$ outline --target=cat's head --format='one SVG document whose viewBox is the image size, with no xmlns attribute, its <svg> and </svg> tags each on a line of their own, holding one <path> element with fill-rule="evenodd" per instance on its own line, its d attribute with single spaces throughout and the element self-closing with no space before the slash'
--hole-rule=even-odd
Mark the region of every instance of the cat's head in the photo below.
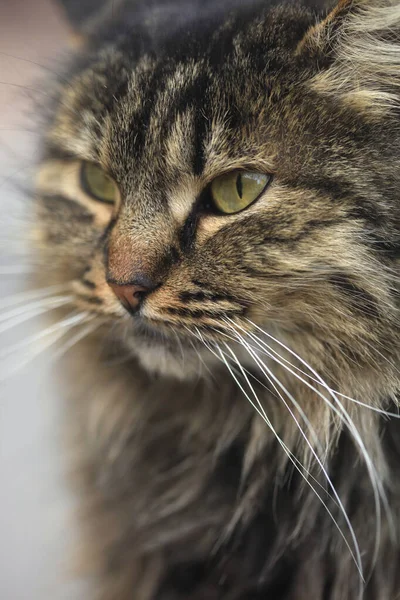
<svg viewBox="0 0 400 600">
<path fill-rule="evenodd" d="M 338 362 L 376 363 L 378 353 L 388 353 L 395 345 L 386 343 L 397 334 L 396 271 L 399 252 L 400 127 L 398 118 L 400 73 L 400 5 L 343 2 L 319 23 L 308 10 L 292 7 L 211 15 L 171 33 L 159 30 L 155 37 L 141 25 L 93 42 L 60 87 L 46 138 L 45 155 L 38 178 L 39 230 L 48 272 L 54 274 L 54 281 L 73 281 L 74 304 L 82 310 L 97 314 L 113 325 L 113 334 L 149 368 L 178 373 L 197 363 L 196 350 L 202 338 L 212 350 L 235 337 L 235 331 L 245 336 L 257 325 L 281 339 L 309 338 L 316 352 Z"/>
</svg>

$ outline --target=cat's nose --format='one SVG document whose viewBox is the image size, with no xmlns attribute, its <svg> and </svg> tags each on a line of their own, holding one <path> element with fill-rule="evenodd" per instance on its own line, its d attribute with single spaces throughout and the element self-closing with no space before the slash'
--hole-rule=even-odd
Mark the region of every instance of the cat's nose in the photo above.
<svg viewBox="0 0 400 600">
<path fill-rule="evenodd" d="M 153 290 L 156 286 L 150 283 L 145 285 L 133 283 L 134 284 L 117 284 L 112 282 L 108 282 L 109 285 L 126 310 L 131 313 L 135 313 L 139 308 L 142 301 L 147 294 Z"/>
</svg>

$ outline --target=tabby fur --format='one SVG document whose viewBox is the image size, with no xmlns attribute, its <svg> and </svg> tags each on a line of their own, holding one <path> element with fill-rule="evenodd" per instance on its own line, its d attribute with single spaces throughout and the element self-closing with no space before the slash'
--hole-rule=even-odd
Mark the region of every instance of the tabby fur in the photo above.
<svg viewBox="0 0 400 600">
<path fill-rule="evenodd" d="M 400 591 L 399 551 L 400 519 L 400 422 L 378 411 L 397 412 L 399 387 L 400 125 L 400 4 L 384 0 L 342 1 L 326 15 L 296 4 L 269 6 L 264 2 L 191 2 L 121 2 L 105 21 L 87 26 L 87 39 L 63 78 L 55 82 L 37 185 L 36 243 L 43 258 L 37 276 L 49 284 L 73 281 L 74 306 L 94 316 L 98 327 L 66 355 L 63 365 L 77 478 L 82 498 L 82 569 L 91 578 L 93 599 L 106 600 L 265 600 L 396 600 Z M 204 199 L 204 189 L 221 173 L 242 168 L 273 174 L 272 182 L 257 202 L 236 215 L 217 215 Z M 121 199 L 112 207 L 86 197 L 79 185 L 79 164 L 83 159 L 101 165 L 118 183 Z M 133 279 L 158 283 L 134 318 L 121 306 L 107 282 L 128 283 Z M 255 346 L 255 334 L 282 358 L 256 354 L 286 388 L 286 394 L 234 336 L 235 330 Z M 346 511 L 359 545 L 364 583 L 358 568 L 356 547 L 338 498 Z M 270 422 L 269 427 L 247 400 L 257 397 Z M 298 369 L 313 375 L 312 388 L 293 374 Z M 328 473 L 338 495 L 326 483 Z"/>
</svg>

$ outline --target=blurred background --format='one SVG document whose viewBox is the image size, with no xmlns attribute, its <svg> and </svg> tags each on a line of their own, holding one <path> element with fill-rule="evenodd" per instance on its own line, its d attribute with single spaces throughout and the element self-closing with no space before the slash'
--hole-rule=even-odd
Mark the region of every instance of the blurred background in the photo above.
<svg viewBox="0 0 400 600">
<path fill-rule="evenodd" d="M 71 600 L 82 596 L 68 571 L 69 552 L 73 544 L 73 502 L 65 483 L 66 459 L 62 455 L 60 443 L 62 395 L 49 363 L 50 352 L 44 352 L 44 338 L 35 339 L 46 326 L 33 316 L 38 312 L 31 308 L 27 313 L 27 297 L 13 295 L 22 292 L 32 266 L 24 240 L 24 227 L 29 223 L 31 202 L 27 191 L 31 188 L 39 139 L 38 124 L 35 114 L 39 105 L 46 101 L 46 77 L 59 68 L 66 54 L 71 36 L 63 10 L 59 4 L 50 0 L 0 0 L 0 347 L 0 599 L 5 600 Z"/>
</svg>

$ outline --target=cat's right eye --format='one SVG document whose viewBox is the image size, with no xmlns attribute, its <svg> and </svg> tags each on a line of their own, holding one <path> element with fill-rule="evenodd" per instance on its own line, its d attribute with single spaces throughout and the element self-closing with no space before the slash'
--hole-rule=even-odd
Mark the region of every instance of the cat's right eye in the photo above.
<svg viewBox="0 0 400 600">
<path fill-rule="evenodd" d="M 271 179 L 271 176 L 266 174 L 257 172 L 240 170 L 235 170 L 222 175 L 213 180 L 210 187 L 211 196 L 214 205 L 218 211 L 224 214 L 232 214 L 240 212 L 249 206 L 258 199 L 267 186 Z"/>
<path fill-rule="evenodd" d="M 110 204 L 114 204 L 118 196 L 118 187 L 114 180 L 102 169 L 96 164 L 88 162 L 82 162 L 80 177 L 81 177 L 81 186 L 86 193 L 97 201 L 104 202 Z"/>
</svg>

